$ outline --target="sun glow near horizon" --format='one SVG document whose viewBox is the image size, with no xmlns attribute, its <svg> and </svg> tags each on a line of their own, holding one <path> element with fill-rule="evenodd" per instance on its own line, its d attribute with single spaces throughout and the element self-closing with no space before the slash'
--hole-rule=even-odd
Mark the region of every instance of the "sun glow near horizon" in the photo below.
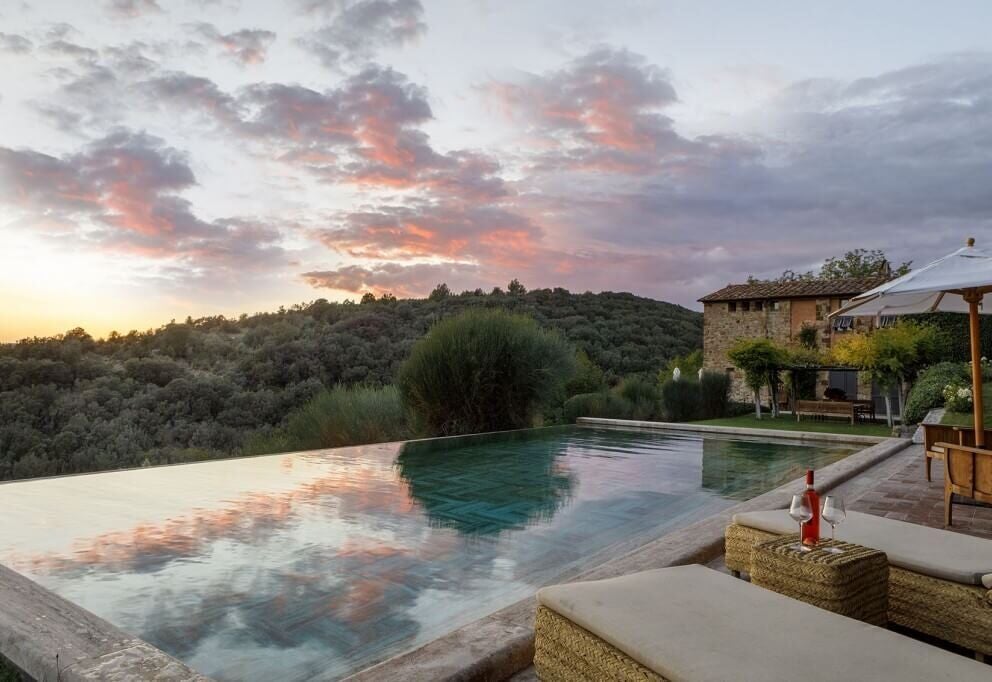
<svg viewBox="0 0 992 682">
<path fill-rule="evenodd" d="M 358 299 L 366 292 L 422 297 L 442 281 L 455 291 L 493 288 L 516 278 L 531 288 L 561 286 L 573 291 L 624 291 L 693 307 L 698 296 L 749 275 L 768 276 L 856 248 L 883 249 L 895 261 L 924 261 L 967 230 L 992 230 L 987 210 L 989 142 L 985 110 L 975 104 L 992 97 L 988 3 L 912 7 L 886 0 L 861 8 L 822 6 L 783 9 L 779 3 L 656 3 L 622 0 L 609 12 L 587 0 L 484 4 L 447 0 L 301 0 L 285 3 L 156 1 L 81 3 L 64 0 L 30 0 L 0 11 L 0 116 L 0 342 L 83 327 L 95 335 L 158 327 L 172 319 L 259 312 L 318 298 Z"/>
</svg>

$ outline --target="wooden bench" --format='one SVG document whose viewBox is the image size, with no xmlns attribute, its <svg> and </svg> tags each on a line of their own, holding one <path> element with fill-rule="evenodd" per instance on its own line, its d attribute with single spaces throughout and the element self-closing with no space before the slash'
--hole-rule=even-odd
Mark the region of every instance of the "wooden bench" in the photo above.
<svg viewBox="0 0 992 682">
<path fill-rule="evenodd" d="M 849 401 L 817 400 L 798 400 L 796 404 L 796 417 L 797 421 L 801 421 L 802 416 L 818 416 L 841 417 L 849 419 L 851 424 L 854 425 L 858 414 L 858 409 L 856 403 Z"/>
</svg>

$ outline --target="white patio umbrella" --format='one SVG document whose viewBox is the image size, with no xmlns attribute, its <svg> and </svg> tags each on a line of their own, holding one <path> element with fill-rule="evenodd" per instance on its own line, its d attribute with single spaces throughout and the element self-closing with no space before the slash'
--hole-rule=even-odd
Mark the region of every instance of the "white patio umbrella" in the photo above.
<svg viewBox="0 0 992 682">
<path fill-rule="evenodd" d="M 992 254 L 974 247 L 974 239 L 968 239 L 967 246 L 853 298 L 846 306 L 830 314 L 830 317 L 851 315 L 862 316 L 882 316 L 940 312 L 968 313 L 970 320 L 970 340 L 971 348 L 975 442 L 978 447 L 984 446 L 981 356 L 979 325 L 979 315 L 992 313 L 982 302 L 985 293 L 992 292 Z"/>
</svg>

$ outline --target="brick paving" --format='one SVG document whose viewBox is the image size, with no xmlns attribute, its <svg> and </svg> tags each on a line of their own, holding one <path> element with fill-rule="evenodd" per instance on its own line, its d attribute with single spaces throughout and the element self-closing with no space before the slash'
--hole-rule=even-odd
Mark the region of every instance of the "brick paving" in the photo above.
<svg viewBox="0 0 992 682">
<path fill-rule="evenodd" d="M 894 471 L 876 482 L 854 499 L 848 498 L 847 509 L 937 528 L 944 528 L 943 517 L 943 462 L 937 461 L 933 462 L 932 481 L 927 482 L 924 473 L 922 446 L 914 446 L 895 456 L 900 459 Z M 953 524 L 950 530 L 992 539 L 992 508 L 956 503 L 953 508 Z"/>
</svg>

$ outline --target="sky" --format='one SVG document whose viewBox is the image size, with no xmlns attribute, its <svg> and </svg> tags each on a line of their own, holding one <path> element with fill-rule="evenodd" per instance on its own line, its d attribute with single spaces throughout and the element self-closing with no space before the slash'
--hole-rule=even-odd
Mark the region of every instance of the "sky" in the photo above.
<svg viewBox="0 0 992 682">
<path fill-rule="evenodd" d="M 422 297 L 442 281 L 455 291 L 502 286 L 515 277 L 530 288 L 562 286 L 573 291 L 626 291 L 699 309 L 696 299 L 733 281 L 811 268 L 852 248 L 883 249 L 893 261 L 926 262 L 975 238 L 992 240 L 992 5 L 986 2 L 914 3 L 649 2 L 645 0 L 500 0 L 4 0 L 0 5 L 0 342 L 83 327 L 95 335 L 156 327 L 173 319 L 258 312 L 307 301 L 356 299 L 366 292 Z"/>
</svg>

